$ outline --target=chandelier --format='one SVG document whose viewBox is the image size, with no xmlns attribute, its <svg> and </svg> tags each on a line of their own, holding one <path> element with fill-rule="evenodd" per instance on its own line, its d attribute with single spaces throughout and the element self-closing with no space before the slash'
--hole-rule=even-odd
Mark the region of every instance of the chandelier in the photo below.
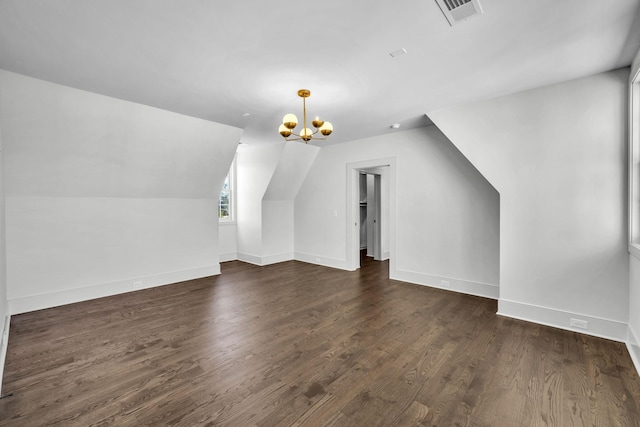
<svg viewBox="0 0 640 427">
<path fill-rule="evenodd" d="M 279 128 L 279 133 L 288 141 L 304 140 L 306 144 L 307 142 L 315 138 L 313 137 L 319 132 L 325 137 L 317 137 L 314 139 L 324 140 L 332 133 L 333 129 L 332 123 L 323 121 L 316 117 L 311 123 L 315 130 L 310 129 L 307 125 L 306 98 L 310 96 L 311 92 L 306 89 L 300 89 L 298 92 L 298 96 L 303 98 L 303 127 L 299 134 L 293 132 L 293 129 L 298 125 L 298 120 L 296 116 L 290 113 L 285 115 L 282 123 Z M 289 138 L 292 134 L 296 138 Z"/>
</svg>

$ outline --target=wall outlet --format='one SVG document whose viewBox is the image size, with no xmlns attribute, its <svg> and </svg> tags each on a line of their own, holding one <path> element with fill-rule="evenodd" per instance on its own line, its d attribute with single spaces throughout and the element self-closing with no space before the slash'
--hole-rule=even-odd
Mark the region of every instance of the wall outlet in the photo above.
<svg viewBox="0 0 640 427">
<path fill-rule="evenodd" d="M 571 318 L 570 321 L 570 325 L 573 327 L 583 329 L 588 329 L 588 321 Z"/>
<path fill-rule="evenodd" d="M 143 283 L 142 281 L 134 281 L 133 284 L 133 288 L 138 288 L 142 287 Z"/>
<path fill-rule="evenodd" d="M 450 284 L 449 281 L 443 280 L 441 280 L 441 286 L 443 287 L 450 288 Z"/>
</svg>

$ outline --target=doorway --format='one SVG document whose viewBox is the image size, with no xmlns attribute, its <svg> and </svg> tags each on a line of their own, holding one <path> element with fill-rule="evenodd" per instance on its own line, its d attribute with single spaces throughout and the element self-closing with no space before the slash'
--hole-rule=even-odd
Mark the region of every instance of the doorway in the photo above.
<svg viewBox="0 0 640 427">
<path fill-rule="evenodd" d="M 379 261 L 389 259 L 389 273 L 395 271 L 395 261 L 393 256 L 395 248 L 396 218 L 395 207 L 395 157 L 347 163 L 347 210 L 346 219 L 347 231 L 346 235 L 347 267 L 351 271 L 360 268 L 360 251 L 364 244 L 364 237 L 366 233 L 368 255 Z M 367 188 L 366 198 L 361 197 L 361 181 Z"/>
<path fill-rule="evenodd" d="M 360 225 L 360 250 L 370 257 L 377 261 L 383 260 L 382 237 L 382 218 L 381 195 L 381 174 L 364 170 L 359 171 L 359 203 Z"/>
</svg>

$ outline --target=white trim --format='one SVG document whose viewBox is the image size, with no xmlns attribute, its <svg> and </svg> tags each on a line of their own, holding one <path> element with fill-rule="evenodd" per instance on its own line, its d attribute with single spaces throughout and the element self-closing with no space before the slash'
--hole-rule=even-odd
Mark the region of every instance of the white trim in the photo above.
<svg viewBox="0 0 640 427">
<path fill-rule="evenodd" d="M 640 167 L 638 163 L 640 154 L 640 49 L 633 60 L 629 81 L 629 109 L 628 132 L 629 137 L 628 158 L 628 208 L 629 254 L 640 260 L 640 247 L 639 243 L 640 231 Z M 628 327 L 626 345 L 637 372 L 640 374 L 640 342 L 630 323 Z M 629 309 L 630 313 L 640 309 L 639 305 L 630 300 Z"/>
<path fill-rule="evenodd" d="M 628 130 L 628 215 L 629 251 L 639 258 L 637 253 L 632 252 L 632 246 L 640 243 L 640 164 L 640 67 L 634 75 L 630 75 L 629 84 L 629 102 L 628 107 L 629 111 Z"/>
<path fill-rule="evenodd" d="M 264 256 L 262 258 L 262 265 L 269 265 L 292 260 L 294 259 L 294 257 L 293 253 L 289 252 L 287 253 L 276 254 Z"/>
<path fill-rule="evenodd" d="M 294 254 L 289 252 L 290 253 L 272 254 L 274 255 L 260 256 L 238 252 L 237 255 L 237 259 L 241 261 L 260 266 L 264 266 L 278 263 L 293 260 L 294 258 Z"/>
<path fill-rule="evenodd" d="M 440 276 L 436 276 L 405 270 L 395 270 L 390 272 L 390 279 L 397 280 L 435 288 L 494 299 L 498 300 L 500 287 L 496 285 Z M 443 280 L 449 283 L 449 286 L 441 286 Z"/>
<path fill-rule="evenodd" d="M 638 336 L 634 331 L 630 324 L 628 328 L 628 333 L 626 345 L 637 372 L 640 376 L 640 339 L 639 341 Z"/>
<path fill-rule="evenodd" d="M 8 304 L 8 310 L 10 314 L 18 314 L 43 309 L 129 292 L 210 276 L 220 275 L 220 263 L 192 269 L 165 273 L 151 276 L 141 277 L 86 287 L 9 299 Z M 137 282 L 134 288 L 133 282 Z"/>
<path fill-rule="evenodd" d="M 237 252 L 227 252 L 229 253 L 225 253 L 219 254 L 219 262 L 224 262 L 237 260 L 238 259 L 238 255 Z"/>
<path fill-rule="evenodd" d="M 356 270 L 349 267 L 348 263 L 344 260 L 335 259 L 326 257 L 319 257 L 314 255 L 297 252 L 295 252 L 294 255 L 295 260 L 312 264 L 318 265 L 344 270 L 351 271 Z"/>
<path fill-rule="evenodd" d="M 254 255 L 241 252 L 237 252 L 237 259 L 240 261 L 260 266 L 262 265 L 262 258 L 259 256 Z"/>
<path fill-rule="evenodd" d="M 388 250 L 383 252 L 383 256 L 382 260 L 384 260 L 382 261 L 390 259 L 390 251 Z"/>
<path fill-rule="evenodd" d="M 6 356 L 8 348 L 8 344 L 10 324 L 10 315 L 7 314 L 4 320 L 4 322 L 0 344 L 0 395 L 2 392 L 2 386 L 4 369 L 6 360 Z"/>
<path fill-rule="evenodd" d="M 580 333 L 621 342 L 626 342 L 628 331 L 628 325 L 624 322 L 581 314 L 545 307 L 517 302 L 504 299 L 498 299 L 498 315 L 504 316 L 548 326 Z M 589 326 L 589 329 L 581 329 L 570 326 L 570 318 L 587 321 Z"/>
</svg>

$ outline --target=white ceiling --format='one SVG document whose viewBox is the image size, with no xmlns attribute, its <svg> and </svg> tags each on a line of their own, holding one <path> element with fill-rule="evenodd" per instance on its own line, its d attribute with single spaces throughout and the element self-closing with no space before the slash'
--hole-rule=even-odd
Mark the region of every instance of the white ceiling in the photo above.
<svg viewBox="0 0 640 427">
<path fill-rule="evenodd" d="M 398 122 L 405 128 L 426 124 L 425 112 L 585 76 L 629 65 L 640 46 L 640 0 L 479 0 L 485 13 L 451 28 L 434 0 L 326 0 L 322 1 L 248 0 L 0 0 L 0 68 L 61 84 L 243 128 L 242 142 L 276 142 L 282 140 L 276 130 L 284 114 L 291 111 L 301 117 L 302 104 L 296 90 L 307 87 L 312 93 L 307 103 L 309 113 L 333 122 L 335 130 L 329 141 L 316 144 L 335 143 L 390 132 L 389 125 Z M 405 47 L 407 54 L 394 58 L 388 53 Z"/>
</svg>

